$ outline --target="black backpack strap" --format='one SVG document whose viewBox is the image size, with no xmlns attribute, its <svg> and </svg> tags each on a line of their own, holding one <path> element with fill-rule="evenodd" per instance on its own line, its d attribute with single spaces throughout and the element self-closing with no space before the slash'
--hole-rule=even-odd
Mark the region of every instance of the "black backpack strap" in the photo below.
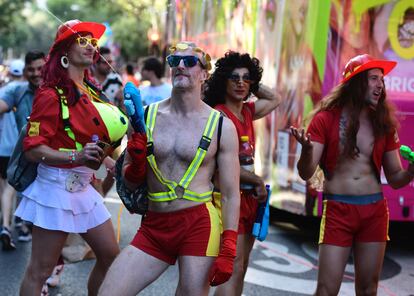
<svg viewBox="0 0 414 296">
<path fill-rule="evenodd" d="M 217 158 L 218 156 L 218 152 L 220 148 L 220 143 L 222 131 L 223 117 L 222 113 L 219 118 L 218 124 L 217 137 L 217 152 L 215 157 L 216 159 L 216 167 L 218 167 L 218 162 Z"/>
<path fill-rule="evenodd" d="M 223 117 L 221 114 L 218 122 L 217 140 L 217 146 L 219 149 L 220 145 L 220 142 L 222 131 Z"/>
<path fill-rule="evenodd" d="M 148 114 L 149 109 L 148 106 L 146 106 L 144 112 L 144 120 L 146 123 Z"/>
</svg>

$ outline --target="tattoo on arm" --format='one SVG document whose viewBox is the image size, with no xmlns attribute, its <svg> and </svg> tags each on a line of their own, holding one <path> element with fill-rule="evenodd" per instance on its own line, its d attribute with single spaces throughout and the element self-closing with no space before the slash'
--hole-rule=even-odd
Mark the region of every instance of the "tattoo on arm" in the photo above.
<svg viewBox="0 0 414 296">
<path fill-rule="evenodd" d="M 347 116 L 343 113 L 342 113 L 341 116 L 339 123 L 339 132 L 340 150 L 344 151 L 343 150 L 345 146 L 346 140 Z"/>
</svg>

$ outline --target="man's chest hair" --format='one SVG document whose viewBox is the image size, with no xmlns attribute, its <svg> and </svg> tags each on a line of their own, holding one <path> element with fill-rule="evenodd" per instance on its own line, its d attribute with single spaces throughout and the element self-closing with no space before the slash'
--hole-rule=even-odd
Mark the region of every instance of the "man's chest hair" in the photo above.
<svg viewBox="0 0 414 296">
<path fill-rule="evenodd" d="M 208 117 L 191 118 L 187 120 L 180 118 L 180 119 L 163 116 L 159 118 L 157 115 L 156 125 L 154 131 L 154 154 L 157 161 L 162 162 L 172 158 L 179 162 L 190 163 L 193 159 L 200 142 Z M 206 159 L 210 158 L 212 151 L 211 147 L 210 147 L 207 154 Z"/>
<path fill-rule="evenodd" d="M 357 145 L 359 152 L 366 156 L 371 156 L 373 149 L 375 139 L 374 134 L 373 127 L 370 121 L 366 119 L 360 119 L 359 126 L 357 133 L 356 145 Z M 340 119 L 339 126 L 339 137 L 340 151 L 343 152 L 347 140 L 346 137 L 346 132 L 349 125 L 349 118 L 344 114 L 342 114 Z"/>
</svg>

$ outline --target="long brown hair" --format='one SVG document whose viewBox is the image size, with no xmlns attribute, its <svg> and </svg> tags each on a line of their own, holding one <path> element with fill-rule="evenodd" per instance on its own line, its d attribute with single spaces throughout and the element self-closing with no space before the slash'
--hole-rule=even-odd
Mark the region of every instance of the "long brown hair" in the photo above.
<svg viewBox="0 0 414 296">
<path fill-rule="evenodd" d="M 346 82 L 338 85 L 322 100 L 319 103 L 309 116 L 311 118 L 321 111 L 330 110 L 347 107 L 349 111 L 345 136 L 345 143 L 343 155 L 347 157 L 354 158 L 359 155 L 359 150 L 357 146 L 357 135 L 359 128 L 359 117 L 361 112 L 367 105 L 365 98 L 368 87 L 368 71 L 364 71 L 356 75 Z M 386 99 L 386 92 L 384 87 L 375 110 L 369 107 L 369 116 L 374 132 L 375 138 L 379 138 L 395 131 L 400 127 L 395 115 L 395 107 L 390 101 Z"/>
</svg>

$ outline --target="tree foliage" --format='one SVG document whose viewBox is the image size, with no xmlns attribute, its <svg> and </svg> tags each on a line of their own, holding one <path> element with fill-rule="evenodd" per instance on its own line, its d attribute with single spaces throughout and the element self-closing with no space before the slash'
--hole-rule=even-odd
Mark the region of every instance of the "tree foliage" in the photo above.
<svg viewBox="0 0 414 296">
<path fill-rule="evenodd" d="M 31 49 L 39 49 L 47 52 L 54 39 L 57 27 L 63 22 L 72 19 L 77 19 L 85 21 L 104 22 L 111 26 L 114 45 L 120 47 L 120 52 L 124 60 L 136 61 L 138 57 L 147 55 L 149 44 L 147 34 L 149 28 L 155 27 L 161 32 L 165 16 L 165 0 L 46 0 L 40 1 L 14 0 L 0 0 L 0 46 L 4 49 L 13 48 L 15 57 Z"/>
<path fill-rule="evenodd" d="M 0 0 L 0 10 L 1 14 L 0 21 L 0 35 L 7 34 L 8 34 L 13 31 L 15 22 L 17 22 L 22 19 L 21 18 L 21 12 L 23 8 L 26 1 L 24 0 L 15 0 L 11 1 L 7 0 Z"/>
</svg>

